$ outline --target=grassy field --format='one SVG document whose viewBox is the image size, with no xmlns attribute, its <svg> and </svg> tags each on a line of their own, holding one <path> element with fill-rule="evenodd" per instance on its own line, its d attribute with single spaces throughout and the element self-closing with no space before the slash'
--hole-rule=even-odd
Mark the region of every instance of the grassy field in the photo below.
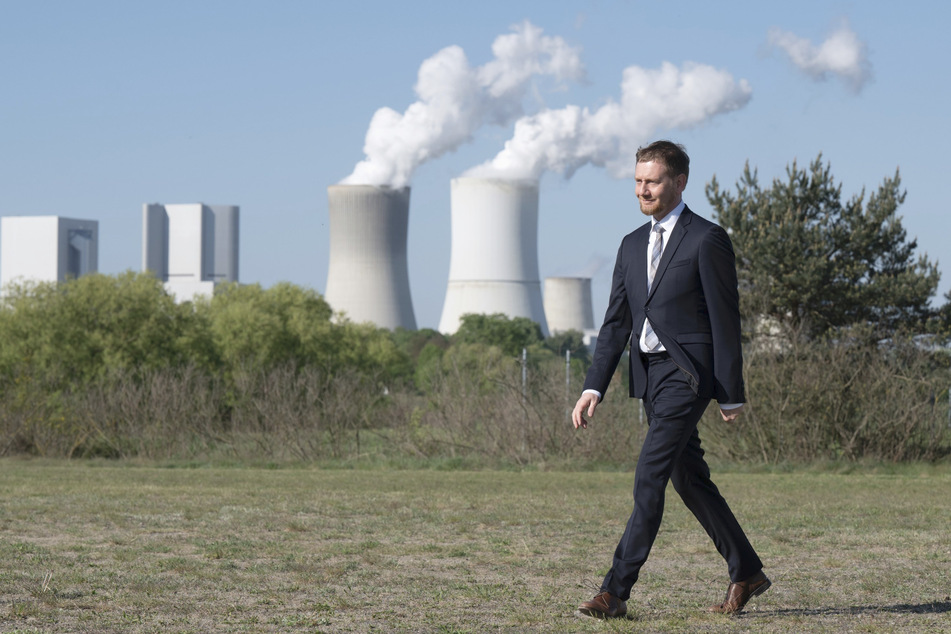
<svg viewBox="0 0 951 634">
<path fill-rule="evenodd" d="M 671 490 L 666 515 L 656 546 L 630 601 L 631 619 L 604 622 L 577 615 L 576 604 L 594 595 L 630 509 L 631 473 L 503 472 L 214 468 L 159 468 L 107 463 L 0 460 L 0 632 L 493 632 L 951 632 L 951 468 L 917 467 L 898 472 L 721 472 L 716 479 L 758 549 L 775 586 L 738 618 L 707 614 L 705 607 L 721 600 L 728 581 L 725 568 L 708 539 Z"/>
</svg>

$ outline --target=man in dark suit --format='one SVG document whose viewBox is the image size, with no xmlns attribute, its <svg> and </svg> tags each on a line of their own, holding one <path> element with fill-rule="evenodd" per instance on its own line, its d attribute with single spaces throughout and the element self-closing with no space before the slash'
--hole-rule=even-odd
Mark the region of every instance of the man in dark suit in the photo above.
<svg viewBox="0 0 951 634">
<path fill-rule="evenodd" d="M 770 585 L 759 559 L 729 507 L 710 478 L 696 426 L 712 398 L 718 401 L 723 420 L 734 421 L 741 413 L 745 402 L 737 278 L 732 243 L 723 228 L 692 213 L 681 200 L 689 174 L 689 158 L 682 146 L 663 140 L 638 149 L 634 188 L 642 211 L 651 221 L 624 237 L 618 252 L 609 304 L 597 341 L 594 358 L 572 416 L 574 428 L 586 428 L 610 382 L 625 348 L 631 343 L 629 395 L 643 400 L 649 426 L 635 470 L 634 508 L 597 596 L 578 607 L 583 614 L 599 617 L 623 616 L 627 611 L 626 602 L 659 530 L 668 480 L 714 542 L 727 563 L 731 581 L 724 602 L 710 608 L 717 613 L 739 613 L 751 597 L 763 593 Z"/>
</svg>

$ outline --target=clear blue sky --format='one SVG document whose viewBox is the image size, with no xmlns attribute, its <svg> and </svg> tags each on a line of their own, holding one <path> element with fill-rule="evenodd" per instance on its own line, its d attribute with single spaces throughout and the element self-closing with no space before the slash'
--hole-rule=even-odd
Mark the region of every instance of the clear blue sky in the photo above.
<svg viewBox="0 0 951 634">
<path fill-rule="evenodd" d="M 240 281 L 268 286 L 283 279 L 324 292 L 328 262 L 327 187 L 348 176 L 364 157 L 363 145 L 372 116 L 382 106 L 402 113 L 421 97 L 413 91 L 421 64 L 450 45 L 460 47 L 473 69 L 491 63 L 493 42 L 526 21 L 577 54 L 585 73 L 583 81 L 538 76 L 517 103 L 525 116 L 574 105 L 594 111 L 622 100 L 621 76 L 627 67 L 654 71 L 667 62 L 680 72 L 697 64 L 714 69 L 749 89 L 744 100 L 684 129 L 657 127 L 640 133 L 684 142 L 693 160 L 685 200 L 697 213 L 712 216 L 702 189 L 713 175 L 731 188 L 747 160 L 758 169 L 762 183 L 781 175 L 793 159 L 806 164 L 821 153 L 847 195 L 876 187 L 899 167 L 908 197 L 900 211 L 907 231 L 943 272 L 940 295 L 951 289 L 951 215 L 943 208 L 949 135 L 949 11 L 946 3 L 861 1 L 739 2 L 532 1 L 430 2 L 261 0 L 64 1 L 0 0 L 0 215 L 59 215 L 100 221 L 99 271 L 141 270 L 141 207 L 144 202 L 232 204 L 241 205 Z M 610 271 L 620 238 L 641 223 L 631 181 L 606 168 L 584 163 L 570 178 L 551 170 L 541 178 L 539 254 L 541 277 L 593 273 L 595 321 L 599 321 L 606 304 Z M 476 128 L 470 142 L 418 166 L 413 172 L 409 235 L 410 284 L 419 327 L 437 327 L 448 278 L 450 233 L 449 181 L 495 156 L 513 134 L 514 120 Z"/>
</svg>

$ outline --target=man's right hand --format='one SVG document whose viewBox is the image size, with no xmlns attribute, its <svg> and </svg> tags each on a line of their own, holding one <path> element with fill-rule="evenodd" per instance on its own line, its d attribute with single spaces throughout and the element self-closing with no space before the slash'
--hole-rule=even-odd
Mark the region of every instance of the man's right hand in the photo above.
<svg viewBox="0 0 951 634">
<path fill-rule="evenodd" d="M 596 408 L 599 402 L 598 396 L 590 392 L 583 393 L 577 402 L 572 413 L 572 421 L 575 429 L 582 428 L 587 428 L 587 421 L 584 417 L 585 411 L 589 417 L 593 417 Z"/>
</svg>

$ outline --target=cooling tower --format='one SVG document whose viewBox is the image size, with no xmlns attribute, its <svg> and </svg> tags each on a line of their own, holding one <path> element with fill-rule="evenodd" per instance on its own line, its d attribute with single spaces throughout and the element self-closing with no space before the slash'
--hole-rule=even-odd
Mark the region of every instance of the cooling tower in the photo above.
<svg viewBox="0 0 951 634">
<path fill-rule="evenodd" d="M 460 177 L 451 181 L 451 254 L 448 286 L 439 329 L 442 333 L 451 334 L 458 330 L 463 315 L 468 313 L 485 314 L 503 313 L 509 317 L 527 317 L 538 323 L 546 337 L 548 333 L 541 293 L 537 251 L 537 230 L 539 191 L 537 181 Z"/>
<path fill-rule="evenodd" d="M 583 333 L 595 329 L 593 314 L 591 288 L 591 279 L 580 277 L 547 277 L 544 284 L 544 299 L 545 313 L 550 331 L 554 333 L 575 330 Z"/>
<path fill-rule="evenodd" d="M 415 331 L 416 326 L 409 285 L 407 258 L 407 239 L 410 190 L 366 185 L 336 185 L 328 187 L 330 230 L 329 264 L 325 298 L 335 312 L 344 312 L 352 322 L 371 322 L 380 327 L 393 329 L 400 327 Z"/>
</svg>

